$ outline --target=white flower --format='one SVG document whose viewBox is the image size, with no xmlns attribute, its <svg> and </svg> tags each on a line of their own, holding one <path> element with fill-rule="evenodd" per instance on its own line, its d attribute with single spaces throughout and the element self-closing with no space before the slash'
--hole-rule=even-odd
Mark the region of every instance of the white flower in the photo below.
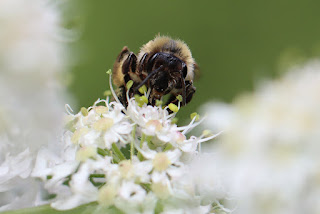
<svg viewBox="0 0 320 214">
<path fill-rule="evenodd" d="M 93 160 L 89 159 L 84 163 L 80 167 L 78 171 L 73 173 L 69 182 L 70 188 L 64 195 L 60 192 L 57 192 L 52 189 L 52 192 L 54 192 L 61 196 L 56 199 L 52 204 L 52 208 L 53 207 L 60 210 L 70 209 L 78 206 L 84 204 L 94 201 L 98 200 L 98 190 L 89 179 L 90 175 L 99 172 L 103 172 L 110 163 L 110 158 L 100 158 L 97 160 Z"/>
<path fill-rule="evenodd" d="M 128 143 L 129 134 L 130 134 L 132 130 L 132 126 L 121 111 L 125 108 L 121 104 L 114 102 L 108 104 L 106 100 L 99 100 L 95 102 L 94 106 L 89 108 L 88 115 L 83 115 L 81 111 L 77 114 L 72 116 L 71 120 L 72 120 L 76 123 L 75 126 L 76 130 L 71 140 L 75 143 L 86 146 L 90 145 L 91 146 L 93 145 L 102 146 L 103 143 L 105 148 L 110 149 L 113 142 L 123 146 Z M 108 106 L 98 106 L 96 105 L 102 102 Z"/>
<path fill-rule="evenodd" d="M 136 123 L 143 127 L 147 124 L 148 121 L 156 120 L 161 122 L 162 123 L 166 122 L 165 120 L 169 117 L 168 113 L 166 110 L 162 110 L 161 107 L 156 107 L 144 105 L 143 107 L 139 107 L 135 101 L 134 99 L 130 99 L 130 101 L 127 108 L 127 112 L 126 114 Z"/>
<path fill-rule="evenodd" d="M 121 186 L 119 192 L 119 197 L 129 203 L 137 204 L 142 203 L 146 195 L 146 191 L 139 185 L 135 184 L 132 182 L 124 182 Z"/>
<path fill-rule="evenodd" d="M 57 133 L 61 128 L 63 113 L 63 100 L 64 88 L 59 82 L 57 78 L 66 68 L 65 53 L 65 35 L 60 25 L 61 19 L 58 9 L 46 1 L 32 0 L 28 2 L 21 0 L 1 0 L 0 5 L 0 23 L 1 27 L 0 40 L 0 113 L 0 164 L 1 168 L 0 177 L 0 210 L 18 209 L 42 204 L 40 184 L 33 178 L 29 178 L 34 165 L 36 154 L 42 146 L 55 142 Z"/>
<path fill-rule="evenodd" d="M 217 200 L 223 199 L 229 197 L 224 181 L 226 174 L 225 176 L 224 170 L 220 168 L 217 162 L 215 153 L 203 153 L 195 158 L 192 162 L 190 166 L 190 171 L 188 176 L 194 182 L 195 188 L 202 200 L 203 204 L 209 204 L 213 203 Z"/>
<path fill-rule="evenodd" d="M 89 163 L 84 163 L 80 168 L 78 172 L 73 175 L 72 176 L 72 180 L 69 182 L 71 190 L 73 194 L 69 197 L 64 197 L 52 203 L 52 207 L 57 208 L 61 210 L 70 209 L 79 206 L 79 205 L 91 202 L 97 200 L 97 195 L 98 191 L 88 179 L 90 174 Z"/>
<path fill-rule="evenodd" d="M 154 136 L 153 141 L 159 145 L 163 145 L 171 141 L 170 133 L 174 131 L 176 126 L 171 124 L 171 119 L 172 115 L 169 115 L 167 110 L 160 107 L 146 106 L 139 107 L 136 103 L 134 99 L 131 99 L 128 106 L 127 113 L 134 122 L 139 125 L 142 129 L 142 133 L 148 136 Z"/>
<path fill-rule="evenodd" d="M 150 150 L 146 144 L 144 144 L 142 149 L 137 148 L 141 153 L 147 160 L 142 162 L 147 166 L 152 166 L 153 170 L 151 175 L 152 185 L 151 187 L 154 193 L 160 198 L 167 198 L 173 194 L 171 182 L 180 179 L 183 174 L 185 169 L 184 168 L 183 163 L 179 162 L 179 159 L 181 155 L 181 151 L 177 149 L 164 152 L 157 152 L 153 150 Z"/>
<path fill-rule="evenodd" d="M 213 138 L 206 130 L 200 137 L 186 138 L 185 134 L 197 125 L 194 118 L 186 127 L 179 127 L 171 122 L 175 114 L 168 114 L 167 110 L 157 107 L 137 104 L 134 98 L 129 101 L 129 105 L 126 110 L 119 102 L 109 102 L 109 98 L 96 101 L 92 107 L 81 109 L 79 113 L 73 115 L 71 108 L 67 106 L 68 113 L 66 129 L 60 145 L 60 153 L 53 153 L 48 149 L 41 150 L 38 155 L 36 167 L 33 172 L 33 176 L 39 177 L 44 180 L 46 189 L 57 196 L 52 199 L 51 206 L 60 210 L 70 209 L 96 200 L 99 204 L 97 210 L 119 209 L 125 213 L 139 213 L 150 214 L 154 213 L 157 205 L 159 210 L 164 206 L 172 207 L 186 211 L 197 212 L 204 209 L 200 195 L 195 190 L 195 184 L 190 177 L 189 169 L 182 159 L 182 155 L 190 155 L 190 159 L 197 154 L 197 147 L 200 143 Z M 213 199 L 205 205 L 210 209 L 216 203 Z M 125 150 L 129 149 L 129 155 Z"/>
<path fill-rule="evenodd" d="M 275 213 L 287 214 L 306 213 L 315 214 L 320 212 L 319 204 L 320 200 L 319 194 L 320 190 L 319 179 L 320 124 L 320 65 L 319 61 L 313 61 L 304 66 L 291 69 L 285 76 L 277 80 L 267 82 L 260 88 L 253 93 L 241 96 L 231 105 L 207 106 L 206 112 L 210 112 L 209 117 L 213 120 L 218 117 L 224 116 L 219 123 L 211 123 L 216 130 L 225 129 L 224 134 L 220 138 L 220 143 L 216 147 L 214 153 L 217 167 L 224 171 L 224 185 L 233 196 L 237 203 L 234 213 Z"/>
<path fill-rule="evenodd" d="M 159 152 L 149 149 L 149 148 L 145 142 L 141 150 L 138 146 L 137 148 L 138 150 L 145 158 L 149 160 L 148 162 L 152 165 L 154 170 L 160 172 L 165 172 L 169 170 L 169 172 L 172 167 L 174 167 L 174 164 L 179 164 L 179 159 L 181 155 L 181 151 L 177 149 L 173 150 L 169 150 L 164 152 Z"/>
<path fill-rule="evenodd" d="M 160 214 L 205 214 L 210 213 L 210 206 L 198 206 L 200 207 L 189 208 L 191 207 L 179 208 L 181 209 L 174 207 L 165 207 L 165 210 Z"/>
<path fill-rule="evenodd" d="M 143 196 L 143 201 L 137 203 L 137 201 L 133 202 L 129 201 L 129 204 L 127 201 L 120 198 L 116 201 L 116 206 L 122 211 L 127 214 L 154 214 L 157 201 L 157 199 L 150 191 L 147 195 L 143 195 L 145 194 L 143 188 L 142 190 L 138 187 L 137 187 L 136 191 L 140 191 L 140 194 L 139 192 L 141 199 Z M 124 191 L 132 190 L 132 188 L 129 189 Z"/>
<path fill-rule="evenodd" d="M 0 188 L 1 191 L 6 191 L 10 189 L 12 185 L 14 185 L 15 181 L 11 178 L 18 176 L 21 178 L 27 178 L 29 175 L 31 170 L 32 158 L 30 157 L 30 153 L 29 149 L 26 149 L 26 150 L 22 152 L 15 156 L 11 156 L 10 154 L 7 154 L 6 157 L 4 161 L 0 166 L 0 175 L 1 179 Z M 14 183 L 10 185 L 11 181 L 12 182 Z"/>
</svg>

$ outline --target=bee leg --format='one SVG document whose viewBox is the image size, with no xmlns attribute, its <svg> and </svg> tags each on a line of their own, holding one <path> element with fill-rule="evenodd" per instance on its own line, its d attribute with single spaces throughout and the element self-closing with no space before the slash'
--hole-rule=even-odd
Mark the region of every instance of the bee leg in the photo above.
<svg viewBox="0 0 320 214">
<path fill-rule="evenodd" d="M 123 105 L 126 109 L 128 105 L 128 102 L 126 98 L 126 90 L 125 86 L 122 86 L 118 88 L 117 91 L 117 95 L 119 100 Z"/>
<path fill-rule="evenodd" d="M 195 93 L 196 89 L 193 85 L 192 82 L 193 81 L 186 81 L 186 103 L 189 103 L 190 102 L 192 98 L 194 93 Z"/>
<path fill-rule="evenodd" d="M 196 90 L 197 89 L 193 86 L 192 81 L 185 81 L 186 93 L 186 104 L 190 102 Z M 179 93 L 177 94 L 171 94 L 168 100 L 165 105 L 167 105 L 171 103 L 176 104 L 174 105 L 178 105 L 179 99 L 178 101 L 177 97 L 179 94 Z M 182 102 L 181 105 L 182 106 L 183 106 Z"/>
<path fill-rule="evenodd" d="M 142 75 L 142 73 L 145 69 L 145 63 L 146 65 L 145 61 L 148 55 L 146 52 L 142 57 L 139 63 L 138 69 L 139 75 Z M 141 76 L 141 79 L 144 79 L 144 76 Z"/>
<path fill-rule="evenodd" d="M 136 55 L 132 52 L 130 52 L 126 60 L 123 62 L 122 67 L 122 73 L 124 74 L 124 78 L 125 84 L 130 80 L 133 80 L 134 82 L 136 69 L 137 63 L 137 59 Z"/>
</svg>

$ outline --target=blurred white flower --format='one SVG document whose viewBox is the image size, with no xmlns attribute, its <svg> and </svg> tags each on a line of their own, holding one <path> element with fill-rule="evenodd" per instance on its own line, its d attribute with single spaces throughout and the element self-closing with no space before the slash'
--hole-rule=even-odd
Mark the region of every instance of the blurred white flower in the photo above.
<svg viewBox="0 0 320 214">
<path fill-rule="evenodd" d="M 219 144 L 214 148 L 215 162 L 224 177 L 223 184 L 234 197 L 237 202 L 234 213 L 247 214 L 265 213 L 282 214 L 297 214 L 301 213 L 316 214 L 320 213 L 320 155 L 320 113 L 319 109 L 320 103 L 320 61 L 313 61 L 301 67 L 292 68 L 282 79 L 267 82 L 254 93 L 241 96 L 231 105 L 223 104 L 208 104 L 204 110 L 208 113 L 210 119 L 207 124 L 215 130 L 222 130 L 226 131 L 219 138 Z"/>
<path fill-rule="evenodd" d="M 0 211 L 4 210 L 15 209 L 32 206 L 42 203 L 40 199 L 39 185 L 34 179 L 29 177 L 34 164 L 36 153 L 41 146 L 54 142 L 56 133 L 61 126 L 61 121 L 63 114 L 63 101 L 61 95 L 64 89 L 59 83 L 57 78 L 66 66 L 62 31 L 60 26 L 60 15 L 58 9 L 48 1 L 40 0 L 25 1 L 21 0 L 1 0 L 0 5 L 0 23 L 1 27 L 0 42 L 0 139 Z"/>
<path fill-rule="evenodd" d="M 205 214 L 210 213 L 210 206 L 201 206 L 194 208 L 187 207 L 178 209 L 175 207 L 171 207 L 167 206 L 169 207 L 165 207 L 164 211 L 160 213 L 163 214 Z"/>
</svg>

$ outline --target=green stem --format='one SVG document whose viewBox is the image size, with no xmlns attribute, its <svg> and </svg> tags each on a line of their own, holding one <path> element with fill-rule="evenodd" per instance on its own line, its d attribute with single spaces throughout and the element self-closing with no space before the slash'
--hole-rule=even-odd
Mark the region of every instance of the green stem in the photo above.
<svg viewBox="0 0 320 214">
<path fill-rule="evenodd" d="M 124 155 L 120 150 L 114 142 L 112 145 L 112 150 L 115 154 L 120 160 L 126 160 L 125 156 Z"/>
<path fill-rule="evenodd" d="M 59 214 L 63 213 L 68 214 L 89 213 L 93 213 L 97 208 L 98 206 L 96 202 L 93 202 L 91 203 L 79 206 L 73 209 L 64 211 L 56 210 L 53 208 L 51 208 L 49 204 L 44 205 L 35 207 L 27 208 L 16 210 L 1 212 L 1 214 L 44 214 L 42 213 L 51 214 Z M 116 212 L 111 212 L 114 213 Z"/>
<path fill-rule="evenodd" d="M 90 174 L 90 178 L 104 178 L 105 176 L 105 174 Z"/>
<path fill-rule="evenodd" d="M 132 134 L 132 138 L 130 152 L 130 157 L 131 161 L 132 161 L 134 154 L 134 149 L 135 137 L 136 129 L 136 125 L 133 126 Z"/>
<path fill-rule="evenodd" d="M 140 143 L 140 148 L 142 148 L 143 144 L 144 140 L 145 142 L 146 135 L 142 133 L 142 135 Z M 137 155 L 139 160 L 142 161 L 144 160 L 142 159 L 144 159 L 142 154 L 139 152 L 138 151 L 138 155 Z"/>
<path fill-rule="evenodd" d="M 156 148 L 152 142 L 151 141 L 153 137 L 154 136 L 147 136 L 146 139 L 147 143 L 149 147 L 149 148 L 154 150 Z"/>
<path fill-rule="evenodd" d="M 93 179 L 96 178 L 105 178 L 105 174 L 91 174 L 89 177 L 90 182 L 94 185 L 94 186 L 99 187 L 105 184 L 105 182 L 97 182 Z"/>
<path fill-rule="evenodd" d="M 116 164 L 120 162 L 120 161 L 119 157 L 115 154 L 114 153 L 113 151 L 109 152 L 111 153 L 112 159 L 112 163 L 115 163 Z"/>
<path fill-rule="evenodd" d="M 97 153 L 103 156 L 111 156 L 111 155 L 110 151 L 106 149 L 102 149 L 98 147 L 97 149 Z"/>
<path fill-rule="evenodd" d="M 140 184 L 147 192 L 151 191 L 151 184 L 142 183 Z"/>
<path fill-rule="evenodd" d="M 172 144 L 168 143 L 167 142 L 166 146 L 163 151 L 164 152 L 169 150 L 173 147 Z"/>
<path fill-rule="evenodd" d="M 143 144 L 144 140 L 145 142 L 146 136 L 147 135 L 143 134 L 142 135 L 140 143 L 140 148 L 142 148 Z"/>
</svg>

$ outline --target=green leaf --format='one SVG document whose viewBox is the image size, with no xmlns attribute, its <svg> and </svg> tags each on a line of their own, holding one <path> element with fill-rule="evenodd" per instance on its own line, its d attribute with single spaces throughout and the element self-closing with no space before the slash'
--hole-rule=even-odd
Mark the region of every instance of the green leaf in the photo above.
<svg viewBox="0 0 320 214">
<path fill-rule="evenodd" d="M 114 207 L 109 208 L 105 209 L 100 206 L 95 202 L 87 204 L 86 204 L 70 210 L 61 211 L 53 209 L 50 205 L 45 205 L 36 207 L 28 208 L 17 210 L 2 212 L 0 212 L 2 214 L 53 214 L 103 214 L 101 213 L 108 214 L 122 214 L 124 213 Z"/>
</svg>

